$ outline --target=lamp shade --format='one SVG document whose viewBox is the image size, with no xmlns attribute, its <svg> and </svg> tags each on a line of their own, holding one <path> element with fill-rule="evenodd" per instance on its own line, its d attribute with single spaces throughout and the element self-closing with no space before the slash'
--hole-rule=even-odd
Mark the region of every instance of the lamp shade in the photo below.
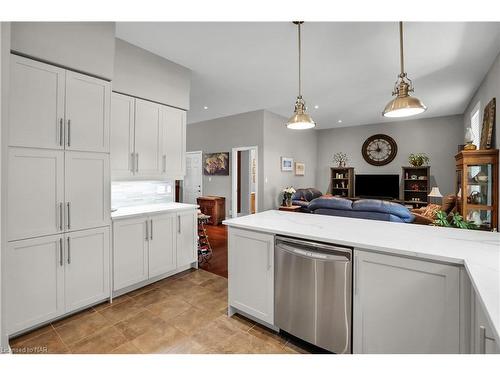
<svg viewBox="0 0 500 375">
<path fill-rule="evenodd" d="M 423 104 L 421 100 L 417 98 L 412 96 L 407 95 L 405 96 L 398 96 L 389 102 L 386 106 L 383 112 L 383 116 L 393 118 L 402 117 L 406 117 L 416 115 L 426 111 L 427 107 Z"/>
<path fill-rule="evenodd" d="M 441 198 L 443 197 L 438 187 L 433 187 L 428 195 L 430 197 Z"/>
</svg>

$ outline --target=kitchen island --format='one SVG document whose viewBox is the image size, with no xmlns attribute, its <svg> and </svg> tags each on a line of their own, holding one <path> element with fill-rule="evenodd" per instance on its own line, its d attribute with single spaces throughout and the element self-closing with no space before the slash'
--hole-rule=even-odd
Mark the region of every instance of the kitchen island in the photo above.
<svg viewBox="0 0 500 375">
<path fill-rule="evenodd" d="M 454 353 L 499 352 L 500 335 L 500 233 L 445 228 L 279 211 L 274 210 L 224 221 L 229 228 L 229 313 L 239 312 L 278 330 L 274 323 L 274 244 L 276 235 L 351 247 L 354 248 L 352 336 L 354 353 Z"/>
</svg>

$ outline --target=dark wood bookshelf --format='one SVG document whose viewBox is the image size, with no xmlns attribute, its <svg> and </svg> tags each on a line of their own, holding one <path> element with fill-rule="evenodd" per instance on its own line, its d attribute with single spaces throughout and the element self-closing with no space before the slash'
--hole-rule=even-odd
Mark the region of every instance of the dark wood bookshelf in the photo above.
<svg viewBox="0 0 500 375">
<path fill-rule="evenodd" d="M 404 204 L 411 205 L 415 208 L 426 206 L 428 203 L 428 195 L 430 192 L 430 166 L 412 167 L 414 166 L 402 166 L 402 182 L 403 180 L 401 195 L 401 200 Z"/>
<path fill-rule="evenodd" d="M 354 195 L 354 167 L 332 167 L 331 172 L 330 193 L 335 196 L 348 198 L 352 198 Z"/>
</svg>

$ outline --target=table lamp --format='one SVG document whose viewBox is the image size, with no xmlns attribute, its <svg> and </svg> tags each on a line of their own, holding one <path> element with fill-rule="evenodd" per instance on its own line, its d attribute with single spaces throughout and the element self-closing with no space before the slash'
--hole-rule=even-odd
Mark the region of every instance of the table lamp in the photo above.
<svg viewBox="0 0 500 375">
<path fill-rule="evenodd" d="M 432 198 L 435 198 L 434 204 L 435 203 L 439 203 L 439 200 L 443 197 L 438 187 L 432 187 L 431 192 L 427 196 L 431 198 L 430 203 L 433 203 L 432 200 Z"/>
</svg>

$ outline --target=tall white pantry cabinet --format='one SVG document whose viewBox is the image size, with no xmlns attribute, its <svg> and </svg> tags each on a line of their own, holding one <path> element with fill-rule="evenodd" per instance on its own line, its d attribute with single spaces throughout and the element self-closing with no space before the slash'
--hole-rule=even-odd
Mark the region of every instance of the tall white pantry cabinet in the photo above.
<svg viewBox="0 0 500 375">
<path fill-rule="evenodd" d="M 8 136 L 8 183 L 7 232 L 8 240 L 6 266 L 7 300 L 7 334 L 14 334 L 110 297 L 110 172 L 109 159 L 111 86 L 109 82 L 16 55 L 11 55 L 11 89 Z"/>
</svg>

